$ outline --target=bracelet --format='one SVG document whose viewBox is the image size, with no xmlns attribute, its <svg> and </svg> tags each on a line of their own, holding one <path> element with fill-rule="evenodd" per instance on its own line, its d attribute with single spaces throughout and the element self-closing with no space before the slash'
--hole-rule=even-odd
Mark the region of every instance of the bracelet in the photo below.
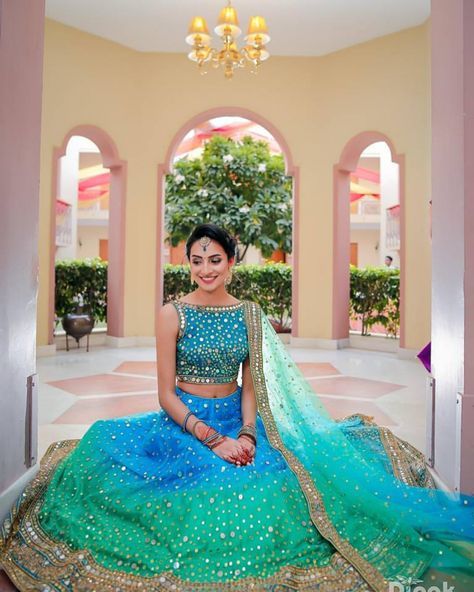
<svg viewBox="0 0 474 592">
<path fill-rule="evenodd" d="M 191 430 L 191 433 L 198 439 L 199 439 L 196 434 L 195 431 L 196 426 L 198 423 L 202 423 L 206 425 L 204 421 L 200 420 L 199 420 L 195 422 Z"/>
<path fill-rule="evenodd" d="M 220 434 L 218 439 L 214 444 L 214 442 L 208 447 L 212 450 L 218 446 L 225 441 L 227 437 Z"/>
<path fill-rule="evenodd" d="M 239 438 L 242 437 L 246 438 L 245 437 L 252 439 L 252 443 L 256 446 L 257 442 L 255 437 L 249 434 L 241 434 L 237 437 Z"/>
<path fill-rule="evenodd" d="M 182 425 L 182 431 L 184 432 L 188 431 L 186 429 L 186 425 L 189 418 L 193 413 L 192 411 L 188 411 L 184 418 Z"/>
<path fill-rule="evenodd" d="M 215 440 L 221 435 L 217 431 L 211 435 L 203 440 L 202 443 L 206 445 L 207 445 Z"/>
<path fill-rule="evenodd" d="M 256 428 L 254 425 L 250 424 L 245 424 L 247 425 L 242 426 L 239 431 L 237 437 L 239 437 L 242 435 L 247 435 L 251 437 L 255 442 L 256 445 L 257 441 L 257 433 Z"/>
</svg>

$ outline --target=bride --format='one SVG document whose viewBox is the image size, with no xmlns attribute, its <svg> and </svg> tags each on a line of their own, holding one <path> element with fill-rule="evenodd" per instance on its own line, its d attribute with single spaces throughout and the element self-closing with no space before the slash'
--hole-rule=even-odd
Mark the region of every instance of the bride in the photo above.
<svg viewBox="0 0 474 592">
<path fill-rule="evenodd" d="M 0 546 L 0 563 L 19 590 L 64 591 L 261 591 L 306 590 L 340 592 L 406 590 L 417 583 L 435 592 L 450 584 L 456 592 L 474 590 L 474 498 L 435 490 L 422 453 L 359 413 L 337 422 L 331 418 L 286 351 L 260 307 L 254 302 L 237 300 L 228 293 L 237 242 L 223 229 L 209 223 L 196 226 L 186 244 L 192 279 L 198 285 L 192 293 L 162 306 L 157 319 L 157 348 L 160 411 L 95 422 L 81 440 L 54 443 L 44 457 L 40 471 L 21 496 L 4 526 Z"/>
</svg>

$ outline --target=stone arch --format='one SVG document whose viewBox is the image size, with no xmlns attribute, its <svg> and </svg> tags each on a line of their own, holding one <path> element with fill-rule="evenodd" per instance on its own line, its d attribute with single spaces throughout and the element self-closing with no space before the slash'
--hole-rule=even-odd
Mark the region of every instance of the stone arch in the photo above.
<svg viewBox="0 0 474 592">
<path fill-rule="evenodd" d="M 108 300 L 107 309 L 107 334 L 116 337 L 122 337 L 124 333 L 124 272 L 125 250 L 125 221 L 126 179 L 127 163 L 120 158 L 116 144 L 108 133 L 95 125 L 78 125 L 73 128 L 65 135 L 61 146 L 53 149 L 53 165 L 51 201 L 50 236 L 49 314 L 49 326 L 48 343 L 53 344 L 53 336 L 55 305 L 55 240 L 56 220 L 55 207 L 59 168 L 59 160 L 66 152 L 67 146 L 72 136 L 83 136 L 95 143 L 99 149 L 102 157 L 104 166 L 110 169 L 110 202 L 109 225 L 109 258 L 107 296 Z"/>
<path fill-rule="evenodd" d="M 171 171 L 174 153 L 188 131 L 200 124 L 213 118 L 228 116 L 242 117 L 259 124 L 270 132 L 281 147 L 286 167 L 286 174 L 293 178 L 293 229 L 292 236 L 293 254 L 292 295 L 292 337 L 299 336 L 298 327 L 299 243 L 299 168 L 294 163 L 290 149 L 282 133 L 268 120 L 256 112 L 240 107 L 230 106 L 232 107 L 217 107 L 197 114 L 181 126 L 171 141 L 163 164 L 158 165 L 157 229 L 156 262 L 156 314 L 161 306 L 163 295 L 163 257 L 162 244 L 164 213 L 164 188 L 165 176 Z"/>
<path fill-rule="evenodd" d="M 405 158 L 403 154 L 398 154 L 391 139 L 383 133 L 376 131 L 364 131 L 351 138 L 343 148 L 339 161 L 334 167 L 333 174 L 333 281 L 332 338 L 339 341 L 348 339 L 349 335 L 348 323 L 349 297 L 349 266 L 350 258 L 348 245 L 350 241 L 349 189 L 351 172 L 355 170 L 361 154 L 368 146 L 377 142 L 385 142 L 391 151 L 392 161 L 399 165 L 400 236 L 400 348 L 405 346 L 405 289 L 406 285 L 405 246 Z"/>
</svg>

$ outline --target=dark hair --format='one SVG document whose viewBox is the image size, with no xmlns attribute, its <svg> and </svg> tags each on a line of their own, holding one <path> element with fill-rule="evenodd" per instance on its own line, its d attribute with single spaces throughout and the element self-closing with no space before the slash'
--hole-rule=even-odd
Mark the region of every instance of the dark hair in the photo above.
<svg viewBox="0 0 474 592">
<path fill-rule="evenodd" d="M 186 241 L 186 254 L 189 260 L 192 245 L 198 240 L 204 236 L 207 236 L 221 245 L 229 259 L 235 257 L 237 254 L 237 240 L 233 237 L 224 229 L 214 224 L 208 223 L 202 223 L 195 227 L 191 234 Z"/>
<path fill-rule="evenodd" d="M 389 255 L 386 255 L 386 258 L 391 259 L 389 260 L 393 261 L 393 257 Z"/>
</svg>

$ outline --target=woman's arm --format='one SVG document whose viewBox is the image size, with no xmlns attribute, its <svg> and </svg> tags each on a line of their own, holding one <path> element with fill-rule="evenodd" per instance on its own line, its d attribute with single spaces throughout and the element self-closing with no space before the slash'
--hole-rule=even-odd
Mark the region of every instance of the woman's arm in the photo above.
<svg viewBox="0 0 474 592">
<path fill-rule="evenodd" d="M 186 416 L 189 412 L 189 408 L 184 404 L 176 394 L 176 343 L 178 332 L 179 321 L 177 312 L 173 304 L 169 303 L 163 306 L 157 315 L 156 334 L 157 369 L 158 379 L 158 397 L 161 408 L 181 427 Z M 240 442 L 225 436 L 217 442 L 207 444 L 217 455 L 229 462 L 240 464 L 239 456 L 244 455 L 244 449 Z M 193 433 L 200 441 L 215 434 L 216 430 L 209 426 L 194 415 L 189 416 L 186 426 L 186 431 Z M 247 458 L 242 456 L 243 460 Z"/>
<path fill-rule="evenodd" d="M 156 333 L 157 370 L 158 378 L 158 395 L 160 406 L 177 424 L 182 425 L 185 417 L 189 410 L 187 406 L 180 400 L 175 391 L 176 383 L 176 344 L 178 333 L 179 321 L 177 312 L 173 304 L 168 303 L 161 308 L 157 316 Z M 201 423 L 196 426 L 196 435 L 198 439 L 202 439 L 206 428 L 205 424 Z M 191 431 L 193 425 L 198 419 L 194 415 L 189 418 L 186 426 L 187 431 Z"/>
</svg>

